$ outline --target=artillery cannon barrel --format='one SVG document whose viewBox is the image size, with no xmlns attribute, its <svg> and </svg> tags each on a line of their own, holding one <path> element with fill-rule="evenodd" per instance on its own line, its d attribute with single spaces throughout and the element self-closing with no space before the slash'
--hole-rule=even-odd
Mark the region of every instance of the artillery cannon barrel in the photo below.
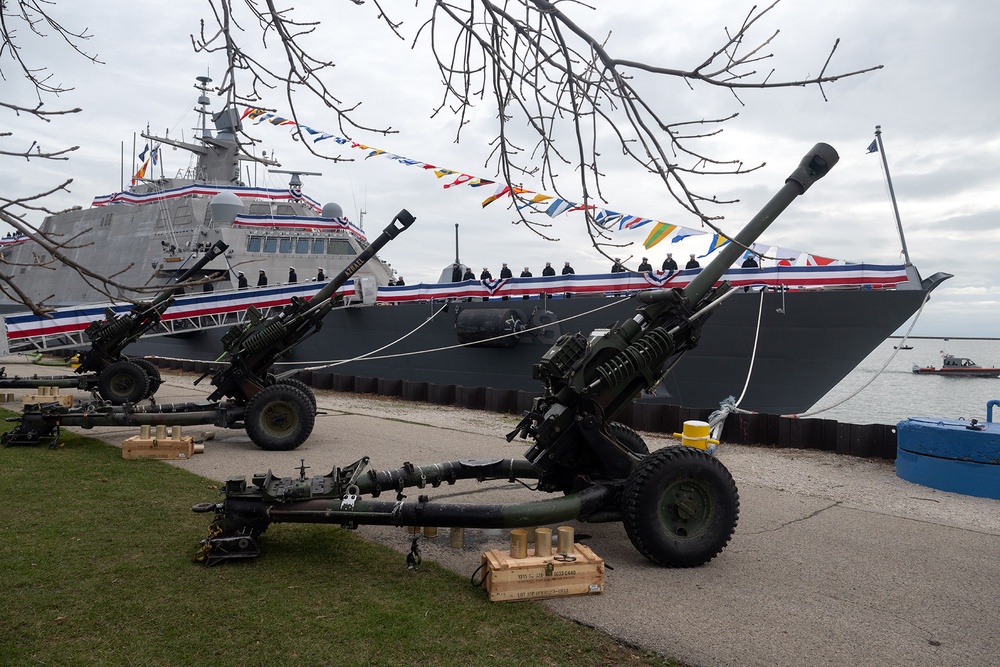
<svg viewBox="0 0 1000 667">
<path fill-rule="evenodd" d="M 376 239 L 322 289 L 309 301 L 314 304 L 321 304 L 333 297 L 337 290 L 341 287 L 369 260 L 390 241 L 411 226 L 415 219 L 406 209 L 402 209 L 383 231 L 380 236 Z"/>
<path fill-rule="evenodd" d="M 798 166 L 786 180 L 785 184 L 745 227 L 738 233 L 733 242 L 728 244 L 721 249 L 715 259 L 684 288 L 685 295 L 694 305 L 706 296 L 713 286 L 736 261 L 743 252 L 762 234 L 778 215 L 798 196 L 804 194 L 811 185 L 827 174 L 839 160 L 839 156 L 834 148 L 824 143 L 817 143 L 803 158 Z"/>
<path fill-rule="evenodd" d="M 504 504 L 480 504 L 436 502 L 421 503 L 358 499 L 350 510 L 343 507 L 343 499 L 320 499 L 289 502 L 267 503 L 266 515 L 270 521 L 281 523 L 355 523 L 365 525 L 428 526 L 494 529 L 536 526 L 586 518 L 604 505 L 612 492 L 608 486 L 594 484 L 573 493 L 543 500 Z M 238 497 L 234 505 L 239 508 L 245 500 Z"/>
<path fill-rule="evenodd" d="M 229 246 L 221 240 L 217 240 L 199 260 L 182 274 L 174 278 L 174 283 L 167 287 L 157 294 L 151 304 L 155 306 L 160 304 L 171 297 L 181 288 L 181 284 L 213 260 L 225 252 Z"/>
</svg>

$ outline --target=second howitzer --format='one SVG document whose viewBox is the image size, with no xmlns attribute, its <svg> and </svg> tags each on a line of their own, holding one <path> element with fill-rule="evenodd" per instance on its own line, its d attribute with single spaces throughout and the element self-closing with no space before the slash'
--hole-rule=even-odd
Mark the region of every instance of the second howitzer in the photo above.
<svg viewBox="0 0 1000 667">
<path fill-rule="evenodd" d="M 283 354 L 320 329 L 323 317 L 339 302 L 337 291 L 378 251 L 414 222 L 414 217 L 404 209 L 358 257 L 309 300 L 296 297 L 276 315 L 265 318 L 255 309 L 250 309 L 249 324 L 234 326 L 222 339 L 228 361 L 209 373 L 216 388 L 206 402 L 160 405 L 137 405 L 131 402 L 118 406 L 95 403 L 69 408 L 53 404 L 26 406 L 16 428 L 1 437 L 5 445 L 30 445 L 57 436 L 59 425 L 83 426 L 182 425 L 212 424 L 222 428 L 244 427 L 251 440 L 261 448 L 271 450 L 291 450 L 302 444 L 312 432 L 316 413 L 316 398 L 304 383 L 295 379 L 278 379 L 270 372 L 274 362 Z"/>
<path fill-rule="evenodd" d="M 686 288 L 641 292 L 635 316 L 606 330 L 562 336 L 534 369 L 545 390 L 507 440 L 520 436 L 531 441 L 524 459 L 475 459 L 418 466 L 408 463 L 394 471 L 365 470 L 369 457 L 307 480 L 304 462 L 298 478 L 280 478 L 270 473 L 228 479 L 223 502 L 196 504 L 194 511 L 214 513 L 214 520 L 194 559 L 209 564 L 259 555 L 259 537 L 272 522 L 333 523 L 352 528 L 362 524 L 453 527 L 506 528 L 538 526 L 575 519 L 588 522 L 621 521 L 635 547 L 650 560 L 663 566 L 690 567 L 708 562 L 722 551 L 734 533 L 739 515 L 739 494 L 731 475 L 719 460 L 704 450 L 682 445 L 650 452 L 640 435 L 614 419 L 642 392 L 658 385 L 678 356 L 698 343 L 702 321 L 731 292 L 729 283 L 715 284 L 727 269 L 795 198 L 826 174 L 839 159 L 833 147 L 818 143 L 788 178 L 778 193 Z M 537 490 L 562 494 L 548 500 L 498 505 L 478 505 L 433 501 L 427 494 L 406 502 L 405 488 L 450 485 L 461 479 L 492 480 L 537 480 Z M 395 493 L 395 500 L 377 500 L 384 493 Z"/>
<path fill-rule="evenodd" d="M 149 302 L 138 302 L 129 311 L 119 314 L 111 308 L 106 308 L 104 320 L 94 321 L 84 331 L 92 347 L 79 355 L 79 365 L 73 370 L 76 375 L 39 377 L 7 377 L 0 368 L 0 388 L 33 388 L 41 385 L 97 391 L 104 400 L 116 405 L 136 402 L 154 395 L 163 381 L 155 364 L 141 357 L 128 357 L 123 353 L 126 347 L 154 329 L 185 283 L 209 263 L 229 248 L 223 241 L 217 241 L 189 269 L 178 275 Z"/>
</svg>

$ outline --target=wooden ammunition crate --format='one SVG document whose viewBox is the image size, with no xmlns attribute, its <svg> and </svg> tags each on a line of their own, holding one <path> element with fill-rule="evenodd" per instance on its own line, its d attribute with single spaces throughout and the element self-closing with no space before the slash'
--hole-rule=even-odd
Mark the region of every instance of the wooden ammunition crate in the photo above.
<svg viewBox="0 0 1000 667">
<path fill-rule="evenodd" d="M 71 394 L 46 394 L 36 393 L 23 396 L 21 400 L 23 406 L 47 403 L 56 403 L 64 407 L 72 407 L 74 404 L 74 396 Z"/>
<path fill-rule="evenodd" d="M 194 454 L 194 447 L 193 438 L 189 436 L 183 436 L 178 440 L 168 439 L 144 438 L 138 436 L 131 436 L 124 441 L 122 447 L 122 457 L 126 459 L 190 459 Z"/>
<path fill-rule="evenodd" d="M 573 560 L 563 560 L 555 553 L 547 557 L 531 556 L 521 559 L 512 558 L 507 551 L 495 550 L 488 551 L 483 554 L 485 573 L 482 586 L 488 591 L 491 601 L 518 601 L 600 593 L 604 588 L 604 561 L 585 545 L 577 543 L 574 547 Z"/>
</svg>

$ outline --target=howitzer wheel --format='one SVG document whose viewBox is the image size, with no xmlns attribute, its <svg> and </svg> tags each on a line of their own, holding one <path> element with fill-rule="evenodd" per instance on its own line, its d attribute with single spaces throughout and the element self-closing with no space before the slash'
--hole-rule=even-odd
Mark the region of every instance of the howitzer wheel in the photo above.
<svg viewBox="0 0 1000 667">
<path fill-rule="evenodd" d="M 275 384 L 264 388 L 252 398 L 247 406 L 244 420 L 247 433 L 253 442 L 262 449 L 270 451 L 288 451 L 296 448 L 304 442 L 311 433 L 315 422 L 315 409 L 308 395 L 299 388 L 285 384 Z"/>
<path fill-rule="evenodd" d="M 137 365 L 145 371 L 149 381 L 149 386 L 148 395 L 144 398 L 153 396 L 162 384 L 163 380 L 158 368 L 150 360 L 140 357 L 134 358 L 128 360 Z"/>
<path fill-rule="evenodd" d="M 310 387 L 304 382 L 295 378 L 287 378 L 276 382 L 278 384 L 282 384 L 298 388 L 304 393 L 305 393 L 310 400 L 315 411 L 317 405 L 316 398 Z"/>
<path fill-rule="evenodd" d="M 129 360 L 122 360 L 111 364 L 100 373 L 98 379 L 98 389 L 101 396 L 106 400 L 116 405 L 127 403 L 135 403 L 149 396 L 150 379 L 145 370 L 137 364 Z"/>
<path fill-rule="evenodd" d="M 736 485 L 730 473 L 720 461 L 701 450 L 684 446 L 663 448 L 645 457 L 636 467 L 627 481 L 623 494 L 624 525 L 628 536 L 638 551 L 655 563 L 667 567 L 694 567 L 709 562 L 725 548 L 734 533 L 739 515 L 739 497 Z"/>
<path fill-rule="evenodd" d="M 649 453 L 648 445 L 644 440 L 636 431 L 621 423 L 615 422 L 608 423 L 608 431 L 612 437 L 627 448 L 632 452 L 643 456 Z"/>
</svg>

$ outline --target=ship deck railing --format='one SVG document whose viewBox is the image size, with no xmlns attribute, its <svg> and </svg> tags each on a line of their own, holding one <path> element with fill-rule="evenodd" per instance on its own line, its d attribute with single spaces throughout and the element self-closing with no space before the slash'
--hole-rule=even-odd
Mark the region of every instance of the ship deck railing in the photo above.
<svg viewBox="0 0 1000 667">
<path fill-rule="evenodd" d="M 379 287 L 375 304 L 389 306 L 407 302 L 500 301 L 505 299 L 624 296 L 651 289 L 683 287 L 698 273 L 697 269 L 671 272 L 619 273 L 483 280 Z M 243 324 L 247 318 L 247 309 L 252 305 L 266 316 L 288 304 L 293 296 L 309 299 L 323 287 L 324 283 L 307 282 L 232 290 L 219 290 L 178 296 L 148 336 L 180 335 Z M 786 291 L 848 289 L 892 289 L 908 279 L 903 265 L 852 264 L 832 267 L 777 267 L 762 269 L 732 269 L 722 277 L 737 287 Z M 43 317 L 28 313 L 7 315 L 0 319 L 5 333 L 0 339 L 0 354 L 39 352 L 84 348 L 90 346 L 84 332 L 91 322 L 104 320 L 107 307 L 119 315 L 133 308 L 131 303 L 102 303 L 57 309 Z M 348 281 L 339 291 L 348 304 L 357 303 L 353 282 Z"/>
</svg>

